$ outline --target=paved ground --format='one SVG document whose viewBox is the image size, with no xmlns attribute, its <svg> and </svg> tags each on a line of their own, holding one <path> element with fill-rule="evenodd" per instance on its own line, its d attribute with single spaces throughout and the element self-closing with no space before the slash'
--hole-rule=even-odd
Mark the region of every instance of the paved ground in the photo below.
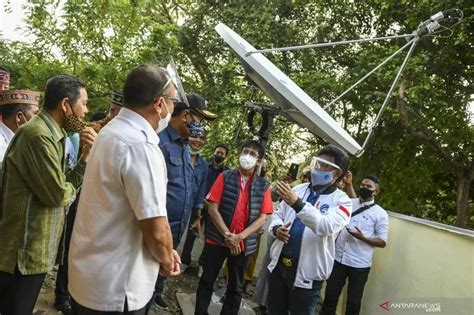
<svg viewBox="0 0 474 315">
<path fill-rule="evenodd" d="M 197 276 L 197 267 L 191 267 L 183 274 L 176 278 L 168 278 L 166 285 L 165 298 L 171 308 L 167 311 L 159 309 L 153 309 L 149 314 L 170 315 L 181 314 L 188 315 L 192 315 L 191 309 L 194 302 L 194 294 L 196 291 L 199 279 Z M 54 301 L 54 289 L 55 273 L 51 273 L 46 279 L 37 302 L 34 315 L 45 315 L 62 314 L 55 310 L 53 305 Z M 253 284 L 250 287 L 249 293 L 244 296 L 251 308 L 257 306 L 250 301 L 253 294 Z M 216 285 L 216 289 L 219 289 L 219 284 L 224 283 L 220 279 Z M 251 314 L 253 313 L 247 311 L 241 313 L 244 315 Z M 183 311 L 181 310 L 180 303 L 183 307 Z M 258 310 L 256 310 L 256 314 L 259 315 Z M 180 300 L 178 303 L 178 296 Z"/>
</svg>

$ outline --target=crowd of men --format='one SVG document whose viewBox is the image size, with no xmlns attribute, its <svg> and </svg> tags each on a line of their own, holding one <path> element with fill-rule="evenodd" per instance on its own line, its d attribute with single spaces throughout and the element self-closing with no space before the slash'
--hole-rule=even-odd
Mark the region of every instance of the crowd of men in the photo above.
<svg viewBox="0 0 474 315">
<path fill-rule="evenodd" d="M 179 95 L 175 82 L 166 69 L 153 65 L 140 65 L 129 72 L 122 90 L 113 90 L 108 114 L 86 121 L 88 96 L 85 82 L 74 76 L 56 75 L 46 82 L 40 109 L 40 92 L 20 89 L 9 89 L 10 75 L 6 69 L 0 67 L 0 235 L 0 315 L 32 315 L 45 276 L 58 264 L 54 307 L 65 314 L 147 314 L 154 305 L 164 309 L 169 308 L 163 296 L 167 277 L 179 276 L 191 263 L 191 254 L 195 240 L 204 231 L 204 248 L 199 259 L 199 283 L 196 294 L 195 314 L 208 314 L 215 283 L 226 261 L 226 285 L 221 314 L 239 314 L 244 286 L 252 277 L 262 232 L 268 217 L 268 241 L 254 299 L 267 314 L 315 314 L 324 281 L 326 285 L 321 314 L 335 314 L 340 293 L 348 278 L 347 314 L 359 314 L 364 287 L 371 267 L 374 247 L 386 247 L 388 231 L 387 213 L 373 201 L 380 190 L 379 178 L 369 175 L 362 180 L 357 197 L 352 182 L 347 153 L 335 145 L 327 145 L 319 151 L 310 168 L 303 172 L 300 184 L 293 187 L 284 179 L 271 188 L 268 180 L 259 175 L 266 149 L 256 140 L 248 140 L 240 147 L 238 168 L 229 169 L 224 165 L 230 149 L 226 144 L 215 145 L 211 163 L 201 156 L 206 140 L 205 126 L 219 117 L 207 109 L 207 101 L 198 94 Z M 275 211 L 272 199 L 272 191 L 280 199 Z M 181 257 L 177 251 L 180 242 L 184 242 Z"/>
</svg>

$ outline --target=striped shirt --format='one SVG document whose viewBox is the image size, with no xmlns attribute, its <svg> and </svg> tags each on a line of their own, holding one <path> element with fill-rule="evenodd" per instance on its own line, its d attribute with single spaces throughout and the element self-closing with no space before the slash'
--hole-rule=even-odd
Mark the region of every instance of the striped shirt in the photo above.
<svg viewBox="0 0 474 315">
<path fill-rule="evenodd" d="M 56 262 L 57 257 L 62 258 L 63 246 L 59 246 L 60 240 L 64 230 L 66 210 L 75 197 L 77 187 L 81 184 L 85 167 L 85 162 L 81 160 L 74 169 L 66 173 L 65 145 L 66 133 L 46 111 L 42 110 L 38 115 L 18 130 L 5 155 L 0 172 L 0 271 L 8 272 L 13 274 L 16 266 L 23 275 L 38 274 L 51 271 Z"/>
</svg>

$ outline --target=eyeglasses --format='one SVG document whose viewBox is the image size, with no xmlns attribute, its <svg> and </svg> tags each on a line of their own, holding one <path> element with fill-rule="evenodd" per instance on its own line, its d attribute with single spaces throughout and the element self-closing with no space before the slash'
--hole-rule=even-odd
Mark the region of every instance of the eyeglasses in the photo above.
<svg viewBox="0 0 474 315">
<path fill-rule="evenodd" d="M 242 151 L 242 155 L 249 155 L 258 159 L 259 159 L 259 155 L 258 152 L 255 151 L 250 149 L 243 149 Z"/>
<path fill-rule="evenodd" d="M 175 104 L 179 102 L 179 99 L 177 98 L 164 95 L 161 96 L 166 99 L 171 99 L 173 102 Z"/>
<path fill-rule="evenodd" d="M 206 119 L 200 116 L 198 117 L 200 118 L 196 119 L 197 115 L 195 114 L 190 110 L 189 112 L 191 115 L 192 119 L 202 125 L 205 125 L 207 121 L 206 120 Z"/>
</svg>

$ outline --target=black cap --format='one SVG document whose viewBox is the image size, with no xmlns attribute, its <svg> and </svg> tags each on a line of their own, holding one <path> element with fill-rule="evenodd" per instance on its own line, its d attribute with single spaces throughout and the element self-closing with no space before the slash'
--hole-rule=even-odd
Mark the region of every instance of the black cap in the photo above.
<svg viewBox="0 0 474 315">
<path fill-rule="evenodd" d="M 191 110 L 196 112 L 207 120 L 215 120 L 218 116 L 215 114 L 207 110 L 207 101 L 202 97 L 198 95 L 192 94 L 186 94 L 187 99 Z"/>
<path fill-rule="evenodd" d="M 124 99 L 123 92 L 120 90 L 114 90 L 111 95 L 111 103 L 118 106 L 123 106 Z"/>
</svg>

